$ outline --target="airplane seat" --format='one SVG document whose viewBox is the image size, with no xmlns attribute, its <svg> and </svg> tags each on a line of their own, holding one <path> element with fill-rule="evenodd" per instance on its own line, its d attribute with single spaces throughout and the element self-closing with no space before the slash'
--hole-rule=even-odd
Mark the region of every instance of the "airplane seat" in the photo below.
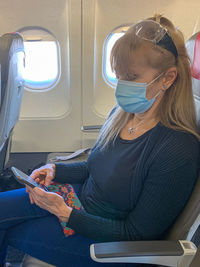
<svg viewBox="0 0 200 267">
<path fill-rule="evenodd" d="M 197 123 L 200 129 L 200 32 L 197 32 L 190 38 L 186 44 L 186 46 L 188 53 L 190 57 L 191 63 L 191 71 L 193 79 L 192 78 L 192 83 L 194 99 L 196 111 L 197 121 Z"/>
<path fill-rule="evenodd" d="M 24 53 L 24 46 L 22 37 L 17 33 L 6 33 L 0 37 L 0 57 L 1 77 L 0 100 L 0 158 L 0 174 L 3 170 L 8 160 L 11 145 L 11 141 L 12 131 L 19 118 L 20 109 L 22 98 L 24 83 L 23 77 L 24 61 L 25 54 Z"/>
<path fill-rule="evenodd" d="M 158 266 L 185 267 L 200 267 L 200 245 L 197 251 L 196 246 L 191 241 L 200 224 L 200 175 L 187 204 L 181 214 L 177 218 L 165 235 L 165 240 L 153 241 L 126 241 L 114 242 L 98 243 L 90 245 L 90 254 L 92 259 L 100 263 L 132 263 L 139 264 L 136 266 L 148 266 L 151 264 Z M 200 33 L 193 35 L 187 43 L 187 47 L 188 53 L 191 58 L 192 65 L 191 69 L 193 78 L 193 91 L 198 125 L 200 128 Z M 31 267 L 35 266 L 42 267 L 56 267 L 38 260 L 26 254 L 22 266 L 25 267 Z"/>
<path fill-rule="evenodd" d="M 98 262 L 110 262 L 137 263 L 141 263 L 148 267 L 148 264 L 153 264 L 161 266 L 184 267 L 200 267 L 200 247 L 199 241 L 197 245 L 199 246 L 198 250 L 196 250 L 196 246 L 190 241 L 194 239 L 195 233 L 199 234 L 200 220 L 200 176 L 199 176 L 189 200 L 181 214 L 177 218 L 166 234 L 164 241 L 141 241 L 119 242 L 99 243 L 91 245 L 90 252 L 92 259 Z M 200 32 L 198 32 L 189 39 L 186 46 L 191 62 L 192 83 L 197 123 L 200 130 Z M 199 236 L 196 240 L 199 240 L 200 240 Z"/>
<path fill-rule="evenodd" d="M 183 238 L 189 240 L 192 238 L 198 227 L 200 223 L 200 207 L 199 203 L 200 199 L 200 179 L 198 179 L 192 194 L 189 201 L 185 207 L 184 210 L 171 228 L 167 239 L 177 239 Z M 196 115 L 197 125 L 200 131 L 200 32 L 195 34 L 187 41 L 186 46 L 191 62 L 192 84 L 194 100 Z"/>
</svg>

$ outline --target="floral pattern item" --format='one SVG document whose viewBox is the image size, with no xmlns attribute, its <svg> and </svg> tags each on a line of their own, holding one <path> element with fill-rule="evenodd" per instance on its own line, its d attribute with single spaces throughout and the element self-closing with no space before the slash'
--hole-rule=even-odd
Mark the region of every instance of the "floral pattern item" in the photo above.
<svg viewBox="0 0 200 267">
<path fill-rule="evenodd" d="M 56 193 L 63 197 L 64 200 L 67 205 L 72 208 L 79 209 L 77 210 L 83 209 L 83 208 L 76 194 L 72 185 L 68 184 L 61 184 L 54 182 L 52 182 L 52 184 L 48 186 L 48 191 Z M 65 236 L 69 236 L 74 234 L 74 230 L 70 229 L 72 228 L 67 227 L 67 223 L 60 220 L 61 225 Z"/>
</svg>

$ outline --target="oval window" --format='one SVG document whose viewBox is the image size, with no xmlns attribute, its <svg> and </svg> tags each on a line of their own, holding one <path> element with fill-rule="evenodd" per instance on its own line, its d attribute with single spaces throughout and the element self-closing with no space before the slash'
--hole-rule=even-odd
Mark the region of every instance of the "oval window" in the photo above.
<svg viewBox="0 0 200 267">
<path fill-rule="evenodd" d="M 25 55 L 26 55 L 24 76 L 25 82 L 25 88 L 30 90 L 39 91 L 49 90 L 53 88 L 59 80 L 60 74 L 60 51 L 58 42 L 55 36 L 49 31 L 43 28 L 39 27 L 26 27 L 17 31 L 23 36 L 24 41 Z"/>
<path fill-rule="evenodd" d="M 116 73 L 113 73 L 111 69 L 110 58 L 110 54 L 113 46 L 118 39 L 125 34 L 125 33 L 132 24 L 125 24 L 127 25 L 123 25 L 112 30 L 107 36 L 104 42 L 103 49 L 102 71 L 102 74 L 105 81 L 109 86 L 114 87 L 116 86 L 117 80 L 115 74 Z"/>
</svg>

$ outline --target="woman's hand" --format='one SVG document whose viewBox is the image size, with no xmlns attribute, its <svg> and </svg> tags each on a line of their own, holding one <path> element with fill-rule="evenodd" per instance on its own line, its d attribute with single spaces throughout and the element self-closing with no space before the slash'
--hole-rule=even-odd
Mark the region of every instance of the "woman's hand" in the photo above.
<svg viewBox="0 0 200 267">
<path fill-rule="evenodd" d="M 39 168 L 34 170 L 31 174 L 30 177 L 32 178 L 38 183 L 42 186 L 44 185 L 46 186 L 50 185 L 52 180 L 54 179 L 55 175 L 55 164 L 47 164 Z M 32 204 L 34 204 L 34 201 L 30 193 L 29 196 L 29 197 Z M 29 193 L 29 188 L 31 187 L 26 186 L 26 192 Z"/>
<path fill-rule="evenodd" d="M 31 174 L 30 177 L 32 178 L 38 183 L 42 185 L 48 186 L 50 185 L 52 180 L 54 179 L 55 175 L 55 164 L 47 164 L 39 168 L 34 170 Z"/>
<path fill-rule="evenodd" d="M 36 187 L 32 189 L 31 187 L 27 186 L 28 188 L 28 192 L 30 197 L 36 205 L 46 210 L 55 215 L 61 220 L 67 222 L 70 216 L 72 209 L 66 205 L 63 198 L 57 194 L 52 192 L 47 192 L 40 188 Z"/>
</svg>

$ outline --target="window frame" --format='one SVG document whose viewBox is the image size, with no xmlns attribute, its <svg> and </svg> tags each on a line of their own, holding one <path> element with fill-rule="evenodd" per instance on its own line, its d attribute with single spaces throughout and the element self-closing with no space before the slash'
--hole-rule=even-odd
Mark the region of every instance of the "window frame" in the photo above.
<svg viewBox="0 0 200 267">
<path fill-rule="evenodd" d="M 114 79 L 110 80 L 106 72 L 107 54 L 107 47 L 110 40 L 114 34 L 119 33 L 125 33 L 133 23 L 125 23 L 127 24 L 123 24 L 116 27 L 109 32 L 106 37 L 103 44 L 102 59 L 102 76 L 104 80 L 110 87 L 114 88 L 116 87 L 116 83 L 111 80 L 115 80 Z M 118 40 L 120 37 L 117 39 Z M 117 81 L 117 78 L 116 79 Z"/>
<path fill-rule="evenodd" d="M 61 75 L 61 58 L 60 45 L 55 35 L 47 29 L 42 27 L 36 26 L 28 26 L 21 28 L 16 31 L 23 37 L 24 43 L 26 42 L 31 42 L 31 40 L 29 40 L 27 41 L 26 38 L 23 33 L 26 31 L 34 30 L 35 31 L 42 31 L 51 36 L 52 40 L 53 42 L 54 40 L 57 50 L 57 65 L 58 69 L 57 70 L 57 74 L 54 80 L 50 83 L 45 86 L 42 87 L 36 86 L 35 87 L 30 85 L 30 83 L 27 83 L 25 79 L 24 84 L 24 89 L 31 92 L 46 92 L 52 90 L 58 83 L 60 79 Z M 38 41 L 43 41 L 38 39 Z M 33 40 L 33 41 L 37 41 L 37 40 Z M 51 39 L 49 40 L 50 42 L 51 40 Z"/>
</svg>

